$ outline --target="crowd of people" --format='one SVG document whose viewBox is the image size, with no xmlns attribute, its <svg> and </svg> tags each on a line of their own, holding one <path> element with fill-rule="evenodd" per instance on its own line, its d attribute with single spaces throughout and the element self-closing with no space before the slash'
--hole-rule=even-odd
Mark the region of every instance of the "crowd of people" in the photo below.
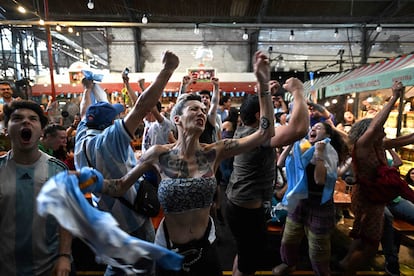
<svg viewBox="0 0 414 276">
<path fill-rule="evenodd" d="M 113 215 L 122 230 L 134 237 L 166 248 L 185 256 L 180 271 L 168 270 L 147 259 L 132 264 L 141 270 L 141 275 L 222 275 L 222 268 L 218 257 L 216 223 L 227 224 L 236 244 L 232 273 L 236 276 L 254 275 L 261 266 L 266 245 L 266 205 L 276 193 L 287 212 L 280 248 L 281 262 L 272 269 L 273 275 L 286 275 L 295 271 L 300 257 L 301 241 L 306 235 L 310 262 L 316 275 L 331 275 L 333 269 L 347 275 L 353 275 L 374 256 L 381 241 L 385 258 L 385 271 L 391 275 L 399 275 L 398 252 L 400 242 L 392 227 L 394 217 L 413 223 L 413 191 L 402 188 L 393 193 L 395 197 L 387 201 L 375 201 L 366 193 L 375 193 L 375 188 L 366 189 L 377 184 L 381 166 L 399 167 L 398 154 L 392 153 L 393 159 L 388 163 L 385 152 L 414 142 L 414 133 L 388 140 L 385 136 L 384 124 L 404 89 L 402 83 L 394 82 L 392 96 L 375 116 L 356 120 L 351 111 L 346 111 L 342 122 L 336 124 L 334 116 L 324 107 L 305 98 L 303 84 L 299 79 L 289 78 L 282 84 L 270 79 L 270 58 L 260 51 L 255 53 L 253 60 L 257 85 L 255 94 L 246 96 L 239 108 L 232 106 L 230 97 L 219 95 L 219 78 L 211 78 L 212 91 L 204 90 L 195 93 L 187 91 L 193 76 L 183 76 L 178 100 L 164 111 L 159 100 L 166 85 L 179 64 L 179 57 L 168 51 L 163 56 L 161 69 L 154 81 L 146 88 L 141 84 L 142 92 L 138 95 L 130 88 L 128 74 L 123 73 L 122 78 L 129 97 L 130 107 L 94 96 L 95 81 L 85 77 L 82 81 L 84 88 L 78 113 L 68 127 L 49 120 L 39 104 L 29 100 L 14 99 L 10 83 L 0 82 L 3 110 L 2 126 L 11 141 L 11 148 L 0 157 L 0 241 L 0 275 L 69 275 L 75 272 L 72 262 L 72 235 L 51 216 L 42 217 L 36 211 L 36 198 L 46 181 L 62 171 L 69 170 L 80 177 L 80 171 L 91 167 L 94 177 L 83 183 L 82 190 L 91 205 Z M 348 180 L 353 187 L 351 208 L 354 218 L 349 251 L 340 262 L 332 263 L 331 235 L 336 223 L 336 213 L 333 195 L 338 176 Z M 150 218 L 132 209 L 124 201 L 133 203 L 143 179 L 148 180 L 158 187 L 158 198 L 162 208 L 162 221 L 155 227 Z M 122 268 L 108 265 L 104 275 L 126 275 Z M 410 169 L 401 185 L 414 185 L 414 170 Z M 131 143 L 138 136 L 143 137 L 139 155 Z M 284 102 L 285 92 L 292 94 L 292 103 Z M 284 184 L 276 183 L 282 171 Z"/>
</svg>

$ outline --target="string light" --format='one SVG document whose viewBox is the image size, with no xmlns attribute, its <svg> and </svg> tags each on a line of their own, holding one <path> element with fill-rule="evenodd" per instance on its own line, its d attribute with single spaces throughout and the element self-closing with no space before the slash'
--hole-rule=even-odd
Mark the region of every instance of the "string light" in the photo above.
<svg viewBox="0 0 414 276">
<path fill-rule="evenodd" d="M 378 33 L 382 31 L 382 27 L 381 24 L 378 24 L 376 27 L 376 32 L 378 32 Z"/>
<path fill-rule="evenodd" d="M 74 31 L 72 27 L 68 27 L 68 31 L 69 33 L 73 33 L 73 31 Z"/>
<path fill-rule="evenodd" d="M 249 36 L 246 28 L 242 37 L 244 41 L 245 40 L 248 40 L 249 38 Z"/>
<path fill-rule="evenodd" d="M 94 4 L 93 0 L 89 0 L 87 4 L 88 9 L 92 9 L 90 10 L 94 9 Z"/>
<path fill-rule="evenodd" d="M 338 29 L 339 28 L 335 28 L 334 34 L 334 38 L 337 38 L 339 34 Z"/>
<path fill-rule="evenodd" d="M 194 34 L 198 35 L 200 32 L 199 28 L 199 24 L 197 23 L 196 22 L 194 30 Z"/>
<path fill-rule="evenodd" d="M 290 33 L 289 40 L 291 41 L 295 40 L 295 35 L 293 30 L 291 30 Z"/>
<path fill-rule="evenodd" d="M 147 24 L 148 22 L 148 18 L 145 13 L 142 17 L 141 23 L 142 21 L 143 24 Z"/>
<path fill-rule="evenodd" d="M 23 6 L 19 5 L 17 9 L 20 13 L 26 13 L 26 10 Z"/>
<path fill-rule="evenodd" d="M 56 31 L 60 31 L 59 32 L 62 30 L 60 25 L 57 25 L 56 27 Z"/>
</svg>

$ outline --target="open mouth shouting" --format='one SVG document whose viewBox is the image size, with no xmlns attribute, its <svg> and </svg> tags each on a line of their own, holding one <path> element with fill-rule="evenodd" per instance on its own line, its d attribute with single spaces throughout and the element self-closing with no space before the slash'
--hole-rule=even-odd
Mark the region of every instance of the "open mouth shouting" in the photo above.
<svg viewBox="0 0 414 276">
<path fill-rule="evenodd" d="M 29 143 L 31 139 L 32 135 L 32 130 L 28 128 L 25 128 L 21 130 L 20 134 L 21 140 L 25 143 Z"/>
</svg>

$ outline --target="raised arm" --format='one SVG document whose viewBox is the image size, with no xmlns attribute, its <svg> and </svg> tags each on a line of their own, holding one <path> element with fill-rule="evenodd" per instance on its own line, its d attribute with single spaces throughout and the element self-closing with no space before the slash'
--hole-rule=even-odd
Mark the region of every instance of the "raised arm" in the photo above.
<svg viewBox="0 0 414 276">
<path fill-rule="evenodd" d="M 304 97 L 304 93 L 303 84 L 299 79 L 295 78 L 289 78 L 283 86 L 284 88 L 292 94 L 294 98 L 293 103 L 293 107 L 291 115 L 289 120 L 289 124 L 285 125 L 279 126 L 275 132 L 275 135 L 271 139 L 270 145 L 273 147 L 278 147 L 288 145 L 302 138 L 306 135 L 309 128 L 309 115 L 306 101 Z"/>
<path fill-rule="evenodd" d="M 329 119 L 331 114 L 330 113 L 326 108 L 319 104 L 309 101 L 306 103 L 314 109 L 320 112 L 323 118 L 328 119 Z"/>
<path fill-rule="evenodd" d="M 385 139 L 384 142 L 384 148 L 386 149 L 397 148 L 405 146 L 410 144 L 414 144 L 414 133 L 410 133 L 412 134 L 409 134 L 392 139 Z"/>
<path fill-rule="evenodd" d="M 259 106 L 260 104 L 259 126 L 257 131 L 250 135 L 239 139 L 225 139 L 218 142 L 219 145 L 223 145 L 223 150 L 220 150 L 219 159 L 223 158 L 224 159 L 238 154 L 269 142 L 269 140 L 274 134 L 274 123 L 273 106 L 269 89 L 270 71 L 269 58 L 262 52 L 259 51 L 255 53 L 254 70 L 257 79 Z"/>
<path fill-rule="evenodd" d="M 379 132 L 383 132 L 383 126 L 396 102 L 400 98 L 401 92 L 403 94 L 404 88 L 401 82 L 395 82 L 392 87 L 393 94 L 386 105 L 383 108 L 372 120 L 366 132 L 358 139 L 357 143 L 362 145 L 367 144 L 372 144 L 373 138 L 377 136 Z"/>
<path fill-rule="evenodd" d="M 135 133 L 139 123 L 144 117 L 148 111 L 150 111 L 153 106 L 155 106 L 162 93 L 164 88 L 168 82 L 173 73 L 179 64 L 179 59 L 174 53 L 167 51 L 164 55 L 162 61 L 163 67 L 153 83 L 143 92 L 136 102 L 134 106 L 124 119 L 125 126 L 129 132 L 131 134 Z"/>
<path fill-rule="evenodd" d="M 127 90 L 128 94 L 132 104 L 135 104 L 138 98 L 138 97 L 135 93 L 135 92 L 131 87 L 129 82 L 129 78 L 127 74 L 125 74 L 125 70 L 122 74 L 122 77 L 124 85 Z"/>
<path fill-rule="evenodd" d="M 85 77 L 82 81 L 83 87 L 84 87 L 84 91 L 82 97 L 80 105 L 80 112 L 81 120 L 83 120 L 85 118 L 86 112 L 89 106 L 92 104 L 91 99 L 91 95 L 94 84 L 93 80 L 87 80 Z"/>
<path fill-rule="evenodd" d="M 184 76 L 180 85 L 179 93 L 178 97 L 179 96 L 182 94 L 186 93 L 187 89 L 189 85 L 192 81 L 192 77 L 190 76 Z"/>
<path fill-rule="evenodd" d="M 216 125 L 217 111 L 217 109 L 219 105 L 220 96 L 219 93 L 219 79 L 217 78 L 211 78 L 211 81 L 213 85 L 213 92 L 210 105 L 210 108 L 207 115 L 209 122 L 214 126 Z"/>
</svg>

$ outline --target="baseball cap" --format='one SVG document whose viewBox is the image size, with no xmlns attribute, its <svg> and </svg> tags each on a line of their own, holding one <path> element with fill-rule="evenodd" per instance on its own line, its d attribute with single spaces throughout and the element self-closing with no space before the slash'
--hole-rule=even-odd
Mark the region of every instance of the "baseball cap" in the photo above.
<svg viewBox="0 0 414 276">
<path fill-rule="evenodd" d="M 86 125 L 90 128 L 102 130 L 111 125 L 113 121 L 117 115 L 124 111 L 124 106 L 121 104 L 114 104 L 112 105 L 107 102 L 98 102 L 90 106 L 89 106 L 86 112 Z"/>
</svg>

